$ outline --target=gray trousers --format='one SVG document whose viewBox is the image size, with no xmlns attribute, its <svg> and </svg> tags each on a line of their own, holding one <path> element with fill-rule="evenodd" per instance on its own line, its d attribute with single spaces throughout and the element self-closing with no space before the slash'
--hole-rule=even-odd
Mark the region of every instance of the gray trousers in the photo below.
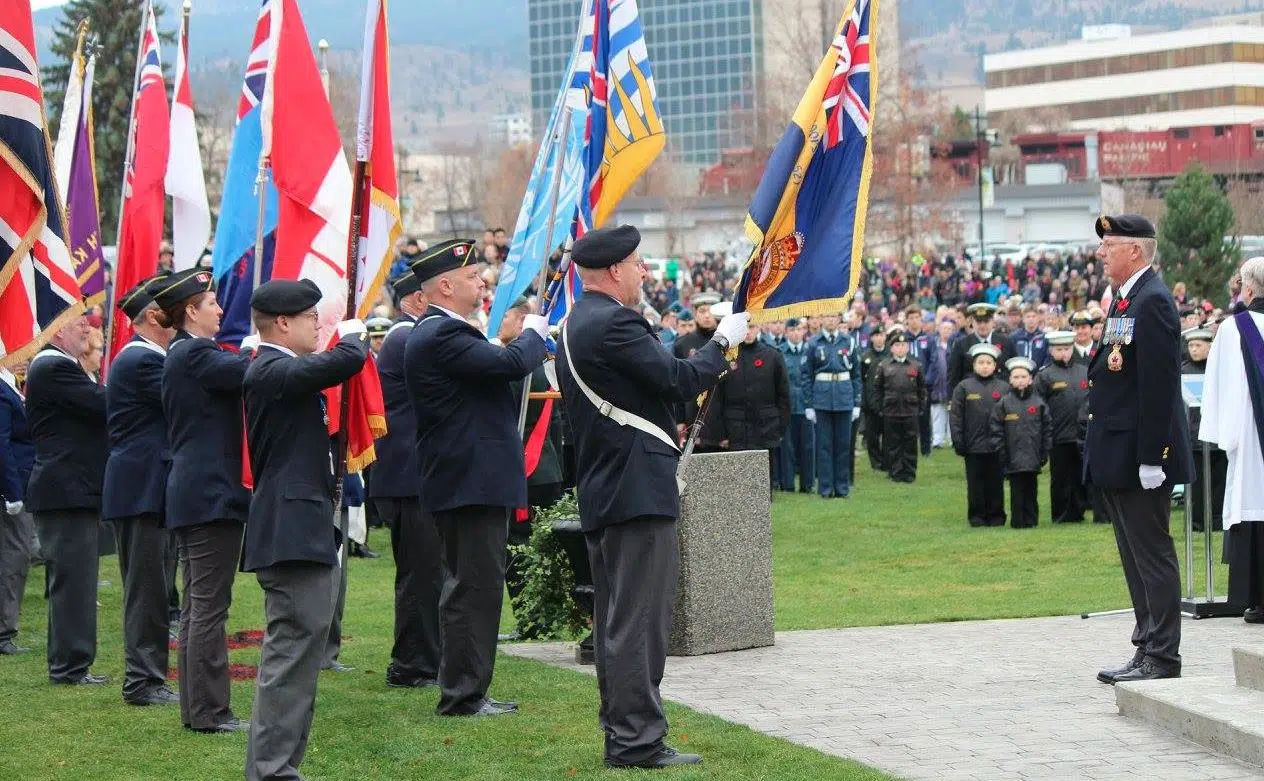
<svg viewBox="0 0 1264 781">
<path fill-rule="evenodd" d="M 249 733 L 245 771 L 247 781 L 293 780 L 302 778 L 298 769 L 304 757 L 313 717 L 320 668 L 333 611 L 337 569 L 324 564 L 304 562 L 287 562 L 256 571 L 257 580 L 264 591 L 267 627 L 262 646 L 253 712 Z"/>
<path fill-rule="evenodd" d="M 475 712 L 487 694 L 493 675 L 505 581 L 508 510 L 502 507 L 470 506 L 434 513 L 443 553 L 444 583 L 439 604 L 442 653 L 438 677 L 441 693 L 437 710 L 440 715 L 467 715 Z"/>
<path fill-rule="evenodd" d="M 638 518 L 585 534 L 594 585 L 594 648 L 600 699 L 599 721 L 605 736 L 605 759 L 621 763 L 635 763 L 649 758 L 663 746 L 668 727 L 659 689 L 664 672 L 679 572 L 679 545 L 675 520 L 661 518 Z"/>
<path fill-rule="evenodd" d="M 19 613 L 33 553 L 34 523 L 31 514 L 25 511 L 13 515 L 0 512 L 0 643 L 13 640 L 18 631 Z"/>
<path fill-rule="evenodd" d="M 1180 663 L 1181 614 L 1180 609 L 1180 573 L 1173 540 L 1169 532 L 1170 510 L 1170 486 L 1164 486 L 1157 489 L 1120 492 L 1102 489 L 1101 497 L 1106 513 L 1112 522 L 1136 621 L 1131 642 L 1154 663 L 1167 667 Z"/>
<path fill-rule="evenodd" d="M 125 700 L 137 699 L 166 684 L 169 656 L 168 584 L 174 575 L 174 563 L 169 556 L 169 532 L 160 526 L 156 515 L 114 520 L 115 535 L 123 594 L 124 681 L 123 696 Z"/>
<path fill-rule="evenodd" d="M 343 566 L 338 567 L 336 575 L 331 586 L 333 592 L 334 608 L 322 660 L 322 668 L 331 667 L 338 660 L 341 648 L 342 628 L 342 623 L 348 584 L 348 571 L 346 555 L 340 553 L 340 559 Z"/>
<path fill-rule="evenodd" d="M 84 677 L 95 659 L 97 634 L 97 605 L 99 562 L 98 552 L 99 514 L 97 510 L 75 509 L 35 513 L 34 518 L 46 564 L 48 595 L 47 657 L 50 681 L 60 683 L 74 682 Z"/>
<path fill-rule="evenodd" d="M 232 597 L 232 588 L 241 548 L 243 524 L 237 521 L 222 520 L 175 529 L 184 562 L 184 591 L 179 634 L 178 654 L 180 710 L 183 725 L 194 729 L 209 729 L 232 720 L 234 716 L 230 708 L 231 684 L 225 626 Z"/>
<path fill-rule="evenodd" d="M 434 518 L 421 507 L 419 499 L 374 499 L 378 517 L 390 526 L 395 567 L 394 642 L 391 653 L 391 667 L 401 675 L 437 679 L 440 660 L 439 600 L 444 582 L 440 544 Z"/>
</svg>

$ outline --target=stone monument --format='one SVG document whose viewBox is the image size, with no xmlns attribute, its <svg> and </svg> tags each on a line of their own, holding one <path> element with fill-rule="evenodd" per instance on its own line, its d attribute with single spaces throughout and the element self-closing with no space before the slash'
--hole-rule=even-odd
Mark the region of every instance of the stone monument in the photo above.
<svg viewBox="0 0 1264 781">
<path fill-rule="evenodd" d="M 680 542 L 680 576 L 668 654 L 681 657 L 770 646 L 774 643 L 771 525 L 768 450 L 693 454 L 682 475 L 686 485 L 678 527 Z"/>
</svg>

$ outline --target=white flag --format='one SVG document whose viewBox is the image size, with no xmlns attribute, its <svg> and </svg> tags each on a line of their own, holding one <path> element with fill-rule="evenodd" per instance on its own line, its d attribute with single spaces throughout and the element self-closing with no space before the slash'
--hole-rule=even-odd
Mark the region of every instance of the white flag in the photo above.
<svg viewBox="0 0 1264 781">
<path fill-rule="evenodd" d="M 178 45 L 178 54 L 171 112 L 169 157 L 165 179 L 165 190 L 173 199 L 173 266 L 176 271 L 192 268 L 201 257 L 209 241 L 211 233 L 211 220 L 191 93 L 188 78 L 187 23 L 182 23 Z"/>
</svg>

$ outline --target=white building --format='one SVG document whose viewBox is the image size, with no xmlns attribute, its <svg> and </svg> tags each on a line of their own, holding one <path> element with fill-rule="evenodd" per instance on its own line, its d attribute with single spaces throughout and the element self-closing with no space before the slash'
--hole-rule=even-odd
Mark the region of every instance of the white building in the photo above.
<svg viewBox="0 0 1264 781">
<path fill-rule="evenodd" d="M 533 142 L 531 114 L 527 113 L 517 113 L 515 114 L 503 114 L 493 117 L 488 126 L 488 140 L 494 144 L 501 144 L 512 147 L 522 144 L 529 144 Z"/>
<path fill-rule="evenodd" d="M 1123 190 L 1116 185 L 1094 181 L 1047 185 L 1000 185 L 995 188 L 994 203 L 983 211 L 984 241 L 988 244 L 1002 243 L 1076 242 L 1096 240 L 1095 221 L 1102 214 L 1114 214 L 1122 211 L 1124 203 Z M 977 191 L 972 188 L 961 192 L 952 204 L 957 214 L 964 242 L 977 244 L 979 219 Z"/>
<path fill-rule="evenodd" d="M 1066 111 L 1073 129 L 1114 129 L 1147 130 L 1213 125 L 1232 125 L 1264 120 L 1264 25 L 1219 24 L 1145 35 L 1132 35 L 1129 27 L 1118 25 L 1084 29 L 1083 40 L 1055 46 L 986 55 L 986 108 L 993 121 L 1005 113 L 1054 108 Z"/>
</svg>

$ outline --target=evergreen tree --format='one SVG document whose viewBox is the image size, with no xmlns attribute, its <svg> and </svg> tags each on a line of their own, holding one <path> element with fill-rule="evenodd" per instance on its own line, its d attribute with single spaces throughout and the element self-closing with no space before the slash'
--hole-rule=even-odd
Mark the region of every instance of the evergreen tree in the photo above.
<svg viewBox="0 0 1264 781">
<path fill-rule="evenodd" d="M 1228 282 L 1239 262 L 1240 249 L 1235 238 L 1230 237 L 1234 221 L 1234 213 L 1230 201 L 1217 185 L 1213 177 L 1196 162 L 1192 162 L 1178 178 L 1165 197 L 1166 212 L 1158 233 L 1160 255 L 1162 259 L 1165 279 L 1169 285 L 1184 281 L 1190 295 L 1224 303 Z"/>
<path fill-rule="evenodd" d="M 139 32 L 144 4 L 141 0 L 70 0 L 63 8 L 50 46 L 56 60 L 42 68 L 42 80 L 48 106 L 50 128 L 58 128 L 75 47 L 79 21 L 89 19 L 89 39 L 94 39 L 99 47 L 95 70 L 92 99 L 97 180 L 103 240 L 106 244 L 115 244 L 124 160 L 126 153 Z M 170 44 L 174 39 L 173 34 L 159 34 L 163 44 Z M 163 4 L 155 1 L 155 12 L 160 21 L 163 14 Z"/>
</svg>

